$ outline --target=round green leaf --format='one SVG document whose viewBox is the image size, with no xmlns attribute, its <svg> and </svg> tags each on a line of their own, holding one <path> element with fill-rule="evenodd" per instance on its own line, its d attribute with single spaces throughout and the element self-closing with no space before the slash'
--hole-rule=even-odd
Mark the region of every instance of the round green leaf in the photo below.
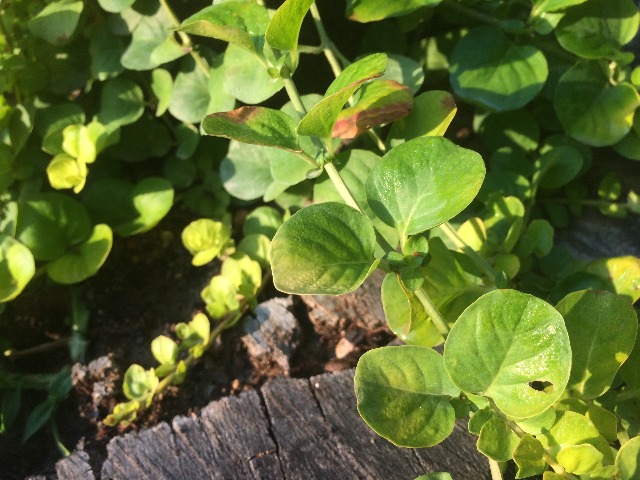
<svg viewBox="0 0 640 480">
<path fill-rule="evenodd" d="M 78 24 L 83 8 L 83 1 L 78 1 L 60 0 L 49 4 L 34 17 L 29 20 L 27 25 L 30 31 L 35 35 L 55 46 L 67 45 Z"/>
<path fill-rule="evenodd" d="M 415 346 L 377 348 L 366 353 L 359 360 L 355 375 L 355 386 L 358 411 L 366 423 L 377 433 L 397 445 L 405 447 L 430 447 L 441 442 L 452 433 L 455 423 L 455 412 L 448 398 L 457 396 L 460 392 L 451 382 L 445 370 L 442 357 L 431 348 Z"/>
<path fill-rule="evenodd" d="M 496 461 L 506 462 L 510 460 L 519 442 L 519 438 L 504 421 L 496 416 L 491 418 L 482 426 L 477 444 L 478 451 L 490 458 Z"/>
<path fill-rule="evenodd" d="M 622 480 L 637 480 L 640 476 L 640 436 L 636 436 L 624 444 L 620 449 L 616 457 L 615 464 L 618 468 Z"/>
<path fill-rule="evenodd" d="M 557 455 L 557 459 L 559 464 L 564 467 L 567 472 L 579 475 L 588 474 L 602 467 L 603 454 L 596 449 L 593 445 L 587 444 L 571 445 L 560 450 Z"/>
<path fill-rule="evenodd" d="M 241 47 L 231 44 L 226 49 L 223 63 L 226 74 L 224 81 L 224 91 L 246 104 L 259 104 L 270 98 L 283 88 L 284 84 L 281 78 L 273 78 L 255 54 L 248 51 Z"/>
<path fill-rule="evenodd" d="M 493 150 L 497 150 L 506 147 L 515 148 L 517 152 L 521 149 L 527 151 L 532 151 L 537 148 L 540 138 L 540 128 L 534 116 L 525 110 L 518 110 L 512 112 L 492 113 L 482 118 L 480 123 L 476 128 L 484 142 Z"/>
<path fill-rule="evenodd" d="M 219 222 L 207 218 L 203 218 L 190 223 L 185 227 L 181 235 L 183 245 L 193 255 L 192 264 L 195 266 L 201 266 L 207 264 L 220 254 L 225 245 L 231 237 L 231 229 L 225 223 Z"/>
<path fill-rule="evenodd" d="M 562 317 L 552 306 L 537 298 L 514 290 L 496 290 L 481 297 L 465 310 L 454 325 L 445 343 L 445 364 L 452 380 L 462 391 L 490 397 L 503 412 L 514 418 L 526 418 L 539 414 L 555 402 L 563 392 L 569 378 L 571 355 L 569 339 Z M 539 389 L 540 385 L 545 386 L 544 390 Z"/>
<path fill-rule="evenodd" d="M 91 75 L 101 81 L 118 76 L 124 69 L 120 61 L 120 59 L 125 49 L 124 43 L 122 39 L 112 34 L 107 25 L 100 26 L 102 27 L 95 26 L 91 34 L 90 43 L 91 67 Z"/>
<path fill-rule="evenodd" d="M 122 236 L 128 236 L 144 232 L 149 230 L 159 223 L 169 211 L 173 205 L 174 191 L 170 182 L 164 178 L 156 177 L 149 177 L 144 179 L 133 187 L 131 194 L 134 209 L 137 213 L 137 217 L 115 228 L 118 234 Z"/>
<path fill-rule="evenodd" d="M 98 0 L 100 7 L 109 12 L 114 13 L 118 13 L 130 7 L 136 0 Z"/>
<path fill-rule="evenodd" d="M 163 335 L 160 335 L 151 342 L 151 350 L 154 357 L 161 365 L 174 365 L 177 359 L 179 352 L 179 348 L 175 341 L 168 337 Z"/>
<path fill-rule="evenodd" d="M 153 370 L 146 370 L 139 365 L 134 364 L 129 367 L 125 373 L 123 383 L 123 391 L 126 397 L 132 400 L 138 400 L 140 401 L 147 400 L 149 396 L 154 393 L 159 381 Z"/>
<path fill-rule="evenodd" d="M 622 82 L 614 86 L 610 84 L 608 76 L 608 65 L 603 63 L 582 61 L 573 66 L 562 75 L 555 90 L 554 107 L 559 120 L 568 135 L 590 146 L 606 146 L 616 144 L 631 130 L 634 112 L 640 104 L 640 95 L 630 83 Z"/>
<path fill-rule="evenodd" d="M 513 452 L 513 458 L 518 467 L 517 478 L 524 478 L 535 475 L 539 475 L 545 469 L 546 463 L 543 457 L 545 452 L 541 443 L 533 435 L 526 433 L 520 440 Z"/>
<path fill-rule="evenodd" d="M 568 10 L 559 23 L 555 31 L 556 36 L 562 47 L 580 57 L 589 59 L 608 58 L 615 58 L 620 49 L 634 38 L 638 30 L 640 15 L 636 6 L 632 0 L 591 0 Z"/>
<path fill-rule="evenodd" d="M 374 257 L 376 242 L 375 232 L 367 217 L 351 207 L 338 203 L 329 202 L 302 208 L 281 226 L 273 239 L 271 252 L 273 277 L 276 288 L 287 293 L 340 295 L 356 289 L 366 278 L 378 262 Z"/>
<path fill-rule="evenodd" d="M 205 301 L 207 312 L 215 319 L 220 318 L 235 310 L 240 306 L 237 293 L 237 289 L 231 279 L 221 275 L 218 275 L 211 278 L 210 283 L 201 291 L 201 298 Z"/>
<path fill-rule="evenodd" d="M 583 157 L 579 151 L 573 147 L 561 145 L 553 148 L 543 153 L 539 159 L 539 166 L 541 173 L 539 184 L 542 188 L 551 189 L 555 189 L 563 186 L 567 184 L 572 180 L 581 172 L 583 165 Z"/>
<path fill-rule="evenodd" d="M 123 78 L 116 78 L 105 83 L 101 93 L 101 107 L 96 119 L 104 125 L 114 128 L 132 123 L 139 119 L 142 115 L 144 110 L 144 102 L 143 93 L 140 87 L 130 80 Z"/>
<path fill-rule="evenodd" d="M 450 78 L 451 84 L 455 92 L 464 99 L 484 106 L 492 110 L 501 111 L 515 110 L 527 104 L 541 91 L 548 76 L 547 62 L 542 52 L 532 46 L 514 44 L 500 29 L 493 27 L 477 27 L 459 41 L 451 57 Z"/>
<path fill-rule="evenodd" d="M 608 390 L 619 368 L 631 353 L 635 342 L 638 326 L 637 316 L 630 302 L 623 297 L 606 291 L 583 290 L 569 294 L 557 304 L 557 310 L 563 315 L 569 335 L 573 357 L 570 377 L 568 387 L 577 392 L 585 399 L 597 398 Z"/>
<path fill-rule="evenodd" d="M 262 272 L 259 264 L 247 255 L 241 252 L 236 252 L 231 256 L 226 258 L 223 263 L 221 269 L 221 275 L 231 280 L 235 286 L 238 292 L 246 298 L 250 298 L 254 297 L 262 282 Z"/>
<path fill-rule="evenodd" d="M 0 302 L 5 302 L 11 300 L 19 295 L 34 275 L 35 273 L 35 260 L 30 250 L 12 237 L 4 234 L 0 234 Z"/>
<path fill-rule="evenodd" d="M 443 340 L 442 336 L 426 314 L 423 307 L 414 303 L 418 301 L 412 293 L 408 292 L 415 300 L 410 299 L 399 283 L 395 274 L 390 273 L 385 276 L 381 289 L 381 298 L 386 320 L 391 330 L 401 339 L 409 345 L 433 346 L 441 344 Z"/>
<path fill-rule="evenodd" d="M 251 234 L 244 236 L 237 246 L 237 251 L 244 253 L 252 259 L 258 262 L 263 269 L 267 269 L 270 268 L 270 245 L 271 243 L 270 238 L 262 234 Z"/>
<path fill-rule="evenodd" d="M 57 258 L 64 254 L 68 247 L 79 244 L 87 239 L 91 233 L 92 226 L 88 214 L 83 206 L 77 200 L 59 193 L 43 193 L 32 199 L 24 202 L 20 202 L 18 206 L 18 217 L 16 231 L 16 239 L 29 248 L 36 260 L 49 261 Z"/>
<path fill-rule="evenodd" d="M 480 189 L 485 173 L 484 163 L 480 155 L 473 151 L 462 148 L 443 138 L 437 137 L 424 138 L 420 137 L 394 147 L 374 167 L 367 181 L 366 190 L 368 203 L 375 214 L 386 224 L 395 227 L 400 234 L 401 238 L 428 230 L 450 219 L 462 211 L 474 198 Z"/>
<path fill-rule="evenodd" d="M 243 230 L 243 235 L 258 234 L 262 234 L 271 239 L 273 238 L 283 221 L 282 214 L 272 207 L 265 206 L 261 206 L 252 211 L 245 219 Z"/>
<path fill-rule="evenodd" d="M 91 235 L 85 242 L 47 265 L 47 273 L 50 278 L 58 283 L 67 284 L 71 284 L 80 282 L 96 274 L 106 259 L 111 249 L 113 238 L 112 232 L 108 225 L 100 224 L 95 226 Z"/>
<path fill-rule="evenodd" d="M 231 141 L 227 155 L 220 164 L 220 174 L 224 188 L 231 195 L 242 200 L 252 200 L 263 197 L 274 180 L 271 175 L 270 162 L 270 153 L 274 148 Z"/>
</svg>

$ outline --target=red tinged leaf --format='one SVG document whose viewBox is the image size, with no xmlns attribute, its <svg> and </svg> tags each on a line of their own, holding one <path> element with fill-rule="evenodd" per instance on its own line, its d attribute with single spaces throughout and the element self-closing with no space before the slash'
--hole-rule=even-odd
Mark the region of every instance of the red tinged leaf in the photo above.
<svg viewBox="0 0 640 480">
<path fill-rule="evenodd" d="M 413 106 L 413 95 L 408 87 L 392 80 L 379 80 L 366 85 L 357 104 L 342 111 L 339 115 L 332 132 L 333 138 L 352 139 L 373 127 L 389 123 L 404 117 L 410 113 Z"/>
</svg>

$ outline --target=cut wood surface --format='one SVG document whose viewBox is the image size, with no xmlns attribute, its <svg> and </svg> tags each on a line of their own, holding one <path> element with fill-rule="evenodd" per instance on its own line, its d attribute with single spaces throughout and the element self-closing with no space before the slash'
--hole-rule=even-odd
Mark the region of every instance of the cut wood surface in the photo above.
<svg viewBox="0 0 640 480">
<path fill-rule="evenodd" d="M 223 479 L 307 480 L 312 479 L 412 479 L 427 472 L 448 471 L 457 479 L 489 479 L 486 459 L 476 451 L 474 437 L 467 433 L 463 425 L 457 426 L 451 437 L 438 446 L 428 449 L 402 449 L 379 437 L 366 426 L 357 413 L 353 384 L 353 369 L 334 374 L 326 374 L 306 379 L 277 378 L 265 384 L 260 391 L 251 391 L 212 402 L 198 416 L 174 418 L 171 426 L 164 422 L 152 428 L 114 438 L 108 445 L 108 456 L 98 476 L 92 472 L 87 455 L 80 450 L 57 463 L 57 476 L 62 479 Z"/>
</svg>

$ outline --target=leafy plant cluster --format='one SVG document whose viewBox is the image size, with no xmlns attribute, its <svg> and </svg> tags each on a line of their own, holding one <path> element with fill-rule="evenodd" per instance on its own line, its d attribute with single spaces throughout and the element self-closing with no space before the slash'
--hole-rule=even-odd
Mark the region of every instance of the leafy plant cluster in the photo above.
<svg viewBox="0 0 640 480">
<path fill-rule="evenodd" d="M 602 177 L 595 192 L 584 183 L 607 146 L 631 161 L 640 160 L 638 120 L 640 74 L 625 47 L 637 34 L 640 16 L 632 0 L 347 0 L 346 17 L 362 24 L 364 40 L 352 63 L 329 37 L 314 0 L 286 0 L 274 11 L 252 0 L 220 1 L 177 17 L 165 0 L 99 0 L 100 9 L 90 2 L 61 0 L 36 7 L 15 1 L 1 22 L 6 30 L 3 76 L 7 192 L 3 220 L 5 301 L 17 297 L 38 270 L 60 284 L 79 282 L 96 272 L 110 249 L 112 231 L 126 236 L 152 228 L 168 211 L 181 189 L 180 199 L 203 217 L 184 229 L 183 242 L 197 266 L 221 258 L 222 270 L 201 293 L 210 316 L 222 320 L 214 330 L 202 314 L 176 328 L 177 341 L 161 336 L 151 344 L 158 368 L 131 367 L 125 376 L 125 401 L 105 422 L 131 421 L 167 383 L 180 383 L 187 366 L 250 304 L 271 270 L 275 287 L 287 293 L 339 295 L 357 289 L 376 267 L 386 272 L 381 294 L 389 327 L 409 346 L 380 348 L 363 355 L 355 373 L 360 415 L 377 432 L 400 446 L 423 447 L 438 444 L 451 433 L 455 420 L 469 416 L 469 431 L 478 435 L 478 449 L 489 458 L 493 479 L 500 478 L 505 463 L 514 460 L 518 477 L 636 479 L 639 452 L 637 316 L 632 306 L 640 296 L 640 261 L 632 256 L 581 262 L 554 243 L 554 231 L 591 206 L 612 217 L 640 212 L 638 197 L 613 172 Z M 299 93 L 293 78 L 307 55 L 324 55 L 335 77 L 323 93 Z M 227 206 L 255 202 L 275 203 L 284 213 L 263 205 L 249 215 L 236 248 Z M 461 129 L 447 134 L 459 104 L 463 126 L 476 131 L 481 154 L 458 145 Z M 300 44 L 299 39 L 308 14 L 319 39 L 318 46 Z M 148 166 L 160 158 L 161 173 Z M 447 474 L 431 474 L 420 478 L 445 478 Z M 432 348 L 444 343 L 443 356 Z M 230 138 L 227 145 L 209 137 Z"/>
</svg>

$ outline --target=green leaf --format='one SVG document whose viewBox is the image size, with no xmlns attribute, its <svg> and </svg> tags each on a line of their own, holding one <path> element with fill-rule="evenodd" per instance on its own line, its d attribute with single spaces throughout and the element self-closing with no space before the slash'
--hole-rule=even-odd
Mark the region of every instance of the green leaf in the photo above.
<svg viewBox="0 0 640 480">
<path fill-rule="evenodd" d="M 423 7 L 438 5 L 442 0 L 395 0 L 391 2 L 383 0 L 347 0 L 346 15 L 352 20 L 364 23 L 376 21 L 388 18 L 406 15 L 415 11 Z"/>
<path fill-rule="evenodd" d="M 392 332 L 409 345 L 434 346 L 440 344 L 445 340 L 433 324 L 413 292 L 408 292 L 401 287 L 395 274 L 390 273 L 385 276 L 381 289 L 381 298 L 386 320 Z"/>
<path fill-rule="evenodd" d="M 558 146 L 549 150 L 542 154 L 538 161 L 540 172 L 539 184 L 542 188 L 553 189 L 561 187 L 567 184 L 577 176 L 581 172 L 583 165 L 583 157 L 577 149 L 569 146 Z"/>
<path fill-rule="evenodd" d="M 357 102 L 354 106 L 341 111 L 338 116 L 332 130 L 332 138 L 351 139 L 374 127 L 392 122 L 406 116 L 411 110 L 413 103 L 413 96 L 409 88 L 393 80 L 376 80 L 364 86 Z"/>
<path fill-rule="evenodd" d="M 50 420 L 57 405 L 48 398 L 36 406 L 31 412 L 25 424 L 22 441 L 25 442 L 39 430 L 43 427 L 46 422 Z"/>
<path fill-rule="evenodd" d="M 519 479 L 541 474 L 545 468 L 546 462 L 543 457 L 545 452 L 543 447 L 539 440 L 527 432 L 519 441 L 516 447 L 513 451 L 513 458 L 518 468 L 515 479 Z"/>
<path fill-rule="evenodd" d="M 301 148 L 298 143 L 294 120 L 284 112 L 263 107 L 257 107 L 245 106 L 229 112 L 215 113 L 206 117 L 202 123 L 202 130 L 209 135 L 225 137 L 245 143 L 281 148 L 289 151 L 300 152 Z"/>
<path fill-rule="evenodd" d="M 273 240 L 271 249 L 273 278 L 276 288 L 287 293 L 339 295 L 357 289 L 379 262 L 374 257 L 376 242 L 375 231 L 367 218 L 355 209 L 338 203 L 328 202 L 307 207 L 297 212 L 280 227 Z"/>
<path fill-rule="evenodd" d="M 514 451 L 519 443 L 519 438 L 504 421 L 496 416 L 489 419 L 482 427 L 477 444 L 478 451 L 490 458 L 496 461 L 505 462 L 511 459 Z"/>
<path fill-rule="evenodd" d="M 459 395 L 459 391 L 451 382 L 445 370 L 442 357 L 431 348 L 414 346 L 386 347 L 371 350 L 363 355 L 358 362 L 355 375 L 355 386 L 358 411 L 366 423 L 377 433 L 398 446 L 409 447 L 430 447 L 441 442 L 452 433 L 455 423 L 455 412 L 448 399 Z"/>
<path fill-rule="evenodd" d="M 560 450 L 557 455 L 557 461 L 567 472 L 579 475 L 587 474 L 602 467 L 603 454 L 596 449 L 593 445 L 587 444 L 571 445 Z"/>
<path fill-rule="evenodd" d="M 118 13 L 123 11 L 130 7 L 136 0 L 97 0 L 101 8 L 108 12 L 114 13 Z"/>
<path fill-rule="evenodd" d="M 276 11 L 273 15 L 266 30 L 266 40 L 269 45 L 280 50 L 297 50 L 298 39 L 302 23 L 306 14 L 314 0 L 286 0 Z"/>
<path fill-rule="evenodd" d="M 253 2 L 244 2 L 232 1 L 213 5 L 204 8 L 195 14 L 184 20 L 177 30 L 190 34 L 198 35 L 213 38 L 237 45 L 254 53 L 257 49 L 261 48 L 267 24 L 269 20 L 269 15 L 265 7 Z"/>
<path fill-rule="evenodd" d="M 243 230 L 243 235 L 262 234 L 267 236 L 271 241 L 279 228 L 283 223 L 282 214 L 272 207 L 265 206 L 261 206 L 252 211 L 245 219 Z"/>
<path fill-rule="evenodd" d="M 625 298 L 608 292 L 585 290 L 567 295 L 557 306 L 558 311 L 563 315 L 571 343 L 572 357 L 572 366 L 568 387 L 585 399 L 597 398 L 608 390 L 621 364 L 627 359 L 633 348 L 638 327 L 638 319 L 633 307 Z"/>
<path fill-rule="evenodd" d="M 174 26 L 168 12 L 157 2 L 154 11 L 141 16 L 135 23 L 132 29 L 131 42 L 121 57 L 121 65 L 128 70 L 139 71 L 151 70 L 161 65 L 172 61 L 188 53 L 190 49 L 180 46 L 171 30 Z"/>
<path fill-rule="evenodd" d="M 65 154 L 60 154 L 52 158 L 46 170 L 47 176 L 51 187 L 57 190 L 73 188 L 74 194 L 80 192 L 85 185 L 88 172 L 86 164 L 79 162 L 74 158 Z"/>
<path fill-rule="evenodd" d="M 231 256 L 227 257 L 224 261 L 221 268 L 221 274 L 231 280 L 236 288 L 238 293 L 246 298 L 251 299 L 255 296 L 262 282 L 262 272 L 259 264 L 248 256 L 240 252 L 236 252 Z"/>
<path fill-rule="evenodd" d="M 554 424 L 556 420 L 556 411 L 554 407 L 550 407 L 540 414 L 516 422 L 521 429 L 527 433 L 534 435 L 538 435 L 544 431 L 550 429 Z"/>
<path fill-rule="evenodd" d="M 119 424 L 127 425 L 135 420 L 137 416 L 137 412 L 140 408 L 139 402 L 134 400 L 116 404 L 111 414 L 107 415 L 104 420 L 104 424 L 108 426 L 115 426 Z"/>
<path fill-rule="evenodd" d="M 36 260 L 47 261 L 54 260 L 64 254 L 68 247 L 80 244 L 91 235 L 92 224 L 84 207 L 76 200 L 60 193 L 42 193 L 27 201 L 18 203 L 18 217 L 16 229 L 16 239 L 30 249 Z"/>
<path fill-rule="evenodd" d="M 607 258 L 597 260 L 592 262 L 587 266 L 586 271 L 599 277 L 609 284 L 612 291 L 627 298 L 633 305 L 640 297 L 640 259 L 633 256 L 625 256 L 621 257 Z"/>
<path fill-rule="evenodd" d="M 453 89 L 460 97 L 495 111 L 507 111 L 517 109 L 527 104 L 540 93 L 548 75 L 547 62 L 542 52 L 533 46 L 514 44 L 499 28 L 484 26 L 474 29 L 459 41 L 451 57 L 450 80 Z"/>
<path fill-rule="evenodd" d="M 454 99 L 448 92 L 435 90 L 420 94 L 415 98 L 413 108 L 408 116 L 398 120 L 393 123 L 386 140 L 387 144 L 393 147 L 408 140 L 423 136 L 443 136 L 457 112 L 457 107 Z"/>
<path fill-rule="evenodd" d="M 473 413 L 470 417 L 468 423 L 468 428 L 469 432 L 476 435 L 480 435 L 483 426 L 491 419 L 496 417 L 495 412 L 491 408 L 487 407 L 479 410 Z"/>
<path fill-rule="evenodd" d="M 244 236 L 237 246 L 237 251 L 244 253 L 259 263 L 262 269 L 266 269 L 270 268 L 270 258 L 271 260 L 270 249 L 271 241 L 268 236 L 261 234 L 250 234 Z"/>
<path fill-rule="evenodd" d="M 242 200 L 253 200 L 263 196 L 274 181 L 271 175 L 270 162 L 270 153 L 274 150 L 260 145 L 254 145 L 231 141 L 227 155 L 222 161 L 220 167 L 220 174 L 224 188 L 230 195 Z"/>
<path fill-rule="evenodd" d="M 178 345 L 171 338 L 161 335 L 151 341 L 151 350 L 154 357 L 161 365 L 174 365 L 178 357 L 179 351 Z"/>
<path fill-rule="evenodd" d="M 150 400 L 154 393 L 159 381 L 153 370 L 145 370 L 141 365 L 133 364 L 126 370 L 123 381 L 123 392 L 128 399 L 133 400 L 137 400 L 143 403 Z"/>
<path fill-rule="evenodd" d="M 571 363 L 571 353 L 569 339 L 562 317 L 552 306 L 537 298 L 514 290 L 496 290 L 481 297 L 463 312 L 453 327 L 445 343 L 445 364 L 452 381 L 465 392 L 482 395 L 491 398 L 502 411 L 513 418 L 526 418 L 539 414 L 555 402 L 563 392 L 569 378 Z M 542 390 L 537 389 L 540 383 L 546 387 Z"/>
<path fill-rule="evenodd" d="M 450 219 L 466 208 L 479 191 L 485 172 L 484 161 L 476 152 L 462 148 L 443 138 L 435 137 L 420 137 L 395 147 L 388 152 L 372 171 L 367 181 L 366 188 L 368 203 L 377 216 L 385 223 L 396 228 L 402 238 L 428 230 Z"/>
<path fill-rule="evenodd" d="M 535 219 L 530 222 L 520 239 L 517 249 L 518 254 L 522 256 L 526 256 L 534 253 L 538 258 L 544 257 L 549 254 L 553 246 L 554 229 L 547 220 L 541 219 Z"/>
<path fill-rule="evenodd" d="M 474 126 L 487 146 L 493 150 L 498 150 L 502 148 L 509 147 L 518 152 L 522 149 L 526 151 L 534 151 L 538 146 L 540 138 L 540 128 L 534 116 L 527 111 L 522 109 L 514 111 L 491 113 L 483 117 L 476 117 L 479 122 L 478 125 L 474 119 Z"/>
<path fill-rule="evenodd" d="M 19 412 L 21 404 L 21 389 L 19 388 L 5 390 L 2 396 L 2 401 L 0 409 L 0 433 L 5 433 L 11 426 L 14 422 Z"/>
<path fill-rule="evenodd" d="M 201 297 L 205 302 L 208 313 L 214 318 L 221 318 L 229 313 L 238 309 L 240 305 L 237 295 L 237 289 L 232 280 L 222 275 L 218 275 L 211 278 L 210 283 L 201 291 Z"/>
<path fill-rule="evenodd" d="M 102 224 L 98 224 L 94 228 L 90 237 L 84 242 L 47 265 L 47 273 L 50 279 L 62 284 L 69 284 L 78 283 L 96 274 L 106 259 L 111 249 L 113 238 L 112 232 L 108 225 Z"/>
<path fill-rule="evenodd" d="M 181 349 L 204 345 L 209 341 L 210 335 L 210 324 L 209 320 L 205 314 L 198 312 L 189 323 L 180 323 L 176 325 L 176 333 L 182 341 L 180 345 Z"/>
<path fill-rule="evenodd" d="M 225 72 L 224 89 L 226 93 L 233 96 L 242 102 L 248 104 L 259 104 L 270 98 L 282 89 L 284 84 L 281 78 L 271 76 L 268 70 L 256 55 L 238 46 L 232 44 L 227 47 L 224 57 L 223 66 Z"/>
<path fill-rule="evenodd" d="M 164 178 L 156 177 L 147 177 L 134 186 L 131 195 L 133 206 L 137 215 L 134 219 L 115 227 L 116 232 L 122 236 L 128 236 L 148 231 L 160 222 L 170 210 L 173 204 L 174 191 L 170 182 Z"/>
<path fill-rule="evenodd" d="M 453 480 L 450 474 L 446 472 L 434 472 L 436 473 L 432 473 L 426 474 L 416 478 L 415 480 Z"/>
<path fill-rule="evenodd" d="M 562 47 L 580 57 L 590 59 L 606 58 L 614 59 L 620 51 L 621 47 L 630 42 L 636 35 L 640 21 L 640 13 L 632 0 L 591 0 L 567 11 L 560 21 L 555 31 L 558 41 Z"/>
<path fill-rule="evenodd" d="M 544 431 L 536 437 L 540 440 L 548 454 L 554 459 L 562 449 L 572 445 L 579 445 L 588 444 L 597 448 L 604 456 L 604 463 L 613 463 L 613 455 L 607 441 L 599 435 L 597 428 L 583 415 L 570 411 L 562 411 L 557 413 L 557 418 L 555 424 L 548 430 Z"/>
<path fill-rule="evenodd" d="M 297 128 L 298 134 L 323 138 L 330 138 L 334 124 L 342 108 L 352 95 L 366 81 L 380 76 L 384 73 L 387 63 L 387 56 L 383 54 L 372 54 L 348 66 L 331 84 L 327 90 L 323 99 L 310 109 L 300 122 Z"/>
<path fill-rule="evenodd" d="M 552 12 L 565 9 L 566 8 L 586 2 L 588 0 L 533 0 L 533 4 L 536 11 L 541 12 Z"/>
<path fill-rule="evenodd" d="M 133 123 L 142 116 L 144 109 L 144 102 L 143 93 L 140 87 L 132 81 L 125 78 L 116 78 L 105 83 L 102 89 L 101 96 L 101 106 L 97 116 L 97 120 L 104 125 L 111 128 L 115 128 Z"/>
<path fill-rule="evenodd" d="M 408 87 L 413 94 L 417 93 L 425 80 L 424 68 L 417 62 L 413 59 L 399 54 L 389 53 L 388 58 L 387 67 L 384 74 L 378 80 L 393 80 Z"/>
<path fill-rule="evenodd" d="M 624 444 L 620 449 L 615 460 L 615 464 L 619 470 L 621 480 L 637 480 L 640 475 L 640 436 L 636 436 Z"/>
<path fill-rule="evenodd" d="M 91 67 L 91 75 L 101 81 L 116 77 L 124 71 L 124 68 L 120 62 L 120 58 L 126 49 L 122 40 L 111 33 L 109 29 L 105 26 L 96 28 L 91 35 L 90 41 Z"/>
<path fill-rule="evenodd" d="M 212 261 L 215 257 L 220 255 L 223 249 L 231 237 L 231 229 L 227 224 L 206 218 L 202 218 L 192 222 L 183 229 L 181 236 L 182 242 L 185 247 L 193 256 L 192 261 L 192 265 L 197 266 L 202 266 Z"/>
<path fill-rule="evenodd" d="M 616 414 L 594 403 L 590 403 L 587 410 L 586 416 L 596 427 L 602 436 L 611 443 L 615 442 L 617 440 L 618 420 Z"/>
<path fill-rule="evenodd" d="M 27 247 L 10 236 L 5 234 L 0 234 L 0 302 L 5 302 L 13 299 L 20 294 L 35 274 L 35 261 L 31 251 Z"/>
<path fill-rule="evenodd" d="M 83 1 L 61 0 L 49 4 L 34 17 L 29 20 L 27 24 L 28 28 L 33 34 L 42 39 L 55 46 L 60 46 L 68 44 L 78 24 L 83 8 Z"/>
<path fill-rule="evenodd" d="M 168 108 L 172 97 L 173 85 L 173 79 L 170 73 L 164 69 L 157 68 L 152 71 L 151 88 L 154 94 L 158 100 L 158 104 L 156 108 L 156 116 L 161 116 Z"/>
<path fill-rule="evenodd" d="M 592 146 L 606 146 L 616 144 L 631 130 L 634 112 L 640 104 L 640 95 L 630 83 L 621 82 L 613 87 L 609 81 L 607 63 L 580 61 L 566 71 L 560 79 L 555 90 L 554 107 L 559 120 L 568 135 L 575 139 Z"/>
</svg>

